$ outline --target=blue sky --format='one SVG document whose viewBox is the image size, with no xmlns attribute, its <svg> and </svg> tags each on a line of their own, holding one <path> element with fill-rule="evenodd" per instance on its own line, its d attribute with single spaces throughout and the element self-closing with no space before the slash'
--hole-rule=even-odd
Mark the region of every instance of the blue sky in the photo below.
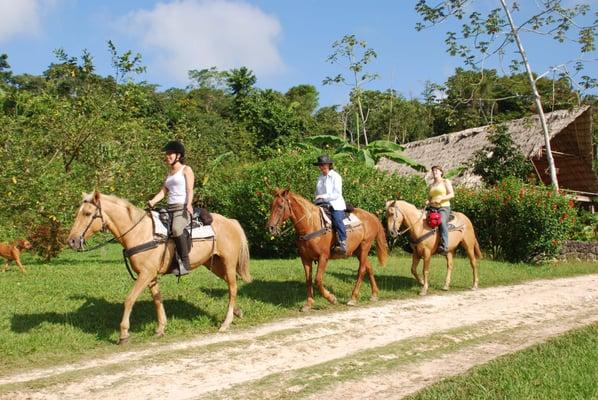
<svg viewBox="0 0 598 400">
<path fill-rule="evenodd" d="M 41 74 L 54 59 L 52 50 L 62 47 L 70 56 L 80 56 L 84 48 L 92 53 L 98 74 L 112 74 L 106 42 L 111 39 L 121 51 L 130 49 L 141 54 L 148 73 L 135 79 L 159 84 L 161 89 L 188 85 L 187 70 L 216 66 L 222 70 L 245 65 L 254 71 L 258 79 L 257 85 L 282 91 L 299 84 L 314 84 L 320 92 L 320 105 L 344 104 L 347 100 L 348 87 L 321 86 L 324 78 L 344 71 L 342 66 L 328 64 L 325 59 L 332 51 L 331 44 L 346 34 L 354 34 L 378 52 L 378 59 L 367 68 L 381 77 L 366 87 L 381 90 L 392 88 L 409 98 L 419 97 L 426 81 L 443 83 L 461 63 L 460 59 L 447 55 L 444 44 L 445 32 L 459 28 L 455 23 L 449 23 L 421 32 L 416 32 L 414 27 L 419 18 L 414 9 L 415 0 L 374 0 L 369 2 L 349 0 L 229 0 L 225 1 L 209 0 L 146 1 L 136 0 L 0 0 L 0 53 L 7 53 L 14 73 Z M 577 47 L 570 43 L 559 45 L 547 38 L 524 37 L 532 65 L 538 73 L 577 57 Z M 594 52 L 584 57 L 595 60 L 587 64 L 587 72 L 596 76 L 598 54 Z M 498 0 L 476 0 L 480 7 L 497 7 Z M 589 0 L 594 11 L 598 11 L 598 0 Z M 532 11 L 533 0 L 520 1 Z M 498 58 L 488 62 L 488 67 L 498 67 Z M 564 0 L 569 5 L 576 4 L 574 0 Z"/>
</svg>

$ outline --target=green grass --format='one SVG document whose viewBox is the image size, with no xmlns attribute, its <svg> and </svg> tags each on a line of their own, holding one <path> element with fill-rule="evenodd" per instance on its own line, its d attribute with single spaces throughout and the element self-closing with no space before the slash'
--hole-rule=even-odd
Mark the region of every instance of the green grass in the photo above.
<svg viewBox="0 0 598 400">
<path fill-rule="evenodd" d="M 65 252 L 49 264 L 45 264 L 26 254 L 23 261 L 29 273 L 21 275 L 13 264 L 8 272 L 0 274 L 0 373 L 35 366 L 41 366 L 122 351 L 121 347 L 113 346 L 117 339 L 124 299 L 132 286 L 132 281 L 123 265 L 120 246 L 114 245 L 88 253 Z M 226 284 L 203 267 L 179 282 L 172 275 L 161 278 L 161 291 L 168 319 L 167 336 L 162 341 L 174 341 L 209 332 L 216 332 L 224 317 L 228 300 Z M 245 313 L 245 319 L 236 319 L 232 329 L 243 328 L 285 317 L 301 315 L 298 310 L 305 300 L 306 295 L 303 269 L 298 259 L 288 260 L 251 260 L 251 271 L 254 281 L 248 284 L 240 283 L 238 303 Z M 517 283 L 532 279 L 558 277 L 598 272 L 598 265 L 590 263 L 571 263 L 537 266 L 480 260 L 480 287 Z M 417 296 L 419 288 L 410 274 L 410 259 L 406 257 L 392 257 L 386 268 L 375 267 L 381 299 L 409 298 Z M 157 341 L 153 336 L 156 325 L 155 310 L 148 291 L 144 291 L 136 303 L 131 319 L 132 345 L 125 350 L 144 347 Z M 331 261 L 325 276 L 325 285 L 343 302 L 348 301 L 355 279 L 358 262 L 354 259 Z M 451 290 L 465 290 L 471 286 L 471 271 L 467 259 L 456 259 Z M 434 257 L 431 268 L 431 294 L 439 293 L 444 281 L 445 266 L 441 257 Z M 328 304 L 317 292 L 315 306 L 317 310 L 343 310 L 348 306 Z M 367 302 L 370 292 L 366 282 L 361 290 L 362 301 Z"/>
<path fill-rule="evenodd" d="M 429 387 L 409 398 L 410 400 L 465 399 L 598 399 L 598 323 L 584 328 L 564 335 L 520 352 L 500 358 L 482 366 L 473 368 L 469 373 L 456 377 L 444 380 L 437 384 Z"/>
</svg>

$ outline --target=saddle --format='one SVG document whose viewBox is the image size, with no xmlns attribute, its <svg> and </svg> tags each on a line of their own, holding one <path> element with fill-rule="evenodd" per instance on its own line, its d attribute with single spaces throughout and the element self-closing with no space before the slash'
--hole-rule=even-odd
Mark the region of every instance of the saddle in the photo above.
<svg viewBox="0 0 598 400">
<path fill-rule="evenodd" d="M 409 253 L 413 253 L 413 245 L 416 245 L 433 235 L 439 234 L 439 230 L 438 225 L 431 230 L 414 240 L 409 239 L 407 243 L 402 246 L 403 250 Z M 463 223 L 457 226 L 456 223 L 459 221 L 455 221 L 456 215 L 452 212 L 451 212 L 448 219 L 447 224 L 447 228 L 449 233 L 453 231 L 462 231 L 464 227 Z M 449 222 L 453 221 L 453 223 Z"/>
<path fill-rule="evenodd" d="M 191 221 L 185 230 L 183 234 L 186 238 L 188 242 L 188 248 L 191 249 L 194 240 L 211 240 L 214 247 L 215 233 L 211 225 L 213 221 L 213 217 L 206 209 L 198 207 L 194 207 Z M 171 216 L 165 208 L 158 211 L 152 211 L 152 216 L 154 228 L 154 234 L 162 240 L 168 240 L 171 236 Z M 179 255 L 176 251 L 170 262 L 167 273 L 171 273 L 176 269 L 180 268 L 182 262 Z"/>
<path fill-rule="evenodd" d="M 440 213 L 434 208 L 429 208 L 426 208 L 426 223 L 427 223 L 429 227 L 434 228 L 438 227 L 441 223 L 440 218 Z M 456 218 L 456 215 L 451 211 L 449 215 L 447 223 L 451 222 L 452 221 Z M 449 223 L 449 229 L 451 225 Z"/>
<path fill-rule="evenodd" d="M 320 214 L 322 222 L 322 226 L 325 228 L 332 226 L 332 206 L 328 203 L 318 200 L 314 203 L 320 208 Z M 345 215 L 344 214 L 343 222 L 346 228 L 353 228 L 361 224 L 361 222 L 357 216 L 353 213 L 354 209 L 355 209 L 353 205 L 347 203 L 346 208 L 344 211 Z"/>
<path fill-rule="evenodd" d="M 211 231 L 211 236 L 214 236 L 211 226 L 213 219 L 212 215 L 204 208 L 194 207 L 190 224 L 186 228 L 187 231 L 192 239 L 208 237 Z M 169 213 L 166 209 L 161 209 L 158 211 L 152 211 L 152 215 L 154 222 L 154 233 L 159 236 L 170 238 L 171 236 L 171 217 Z"/>
</svg>

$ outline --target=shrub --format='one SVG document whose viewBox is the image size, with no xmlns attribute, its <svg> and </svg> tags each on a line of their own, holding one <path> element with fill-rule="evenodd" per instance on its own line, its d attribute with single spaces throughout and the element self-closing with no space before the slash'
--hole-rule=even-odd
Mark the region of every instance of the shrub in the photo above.
<svg viewBox="0 0 598 400">
<path fill-rule="evenodd" d="M 294 149 L 280 152 L 279 156 L 250 165 L 229 166 L 213 177 L 200 191 L 201 201 L 211 210 L 239 220 L 249 239 L 252 255 L 266 257 L 288 257 L 296 255 L 295 232 L 290 224 L 285 225 L 285 234 L 280 237 L 271 237 L 265 226 L 269 216 L 273 190 L 277 187 L 286 188 L 312 200 L 319 170 L 312 165 L 319 153 L 313 150 Z M 382 217 L 386 200 L 396 198 L 399 191 L 403 199 L 420 204 L 424 202 L 426 192 L 424 180 L 417 178 L 407 178 L 385 173 L 356 161 L 344 159 L 335 163 L 335 167 L 343 178 L 343 192 L 346 201 L 357 207 L 362 208 Z"/>
<path fill-rule="evenodd" d="M 473 163 L 473 172 L 481 176 L 484 182 L 493 185 L 507 177 L 516 177 L 522 179 L 527 178 L 533 171 L 531 162 L 525 157 L 514 143 L 505 125 L 498 125 L 493 133 L 489 134 L 488 141 L 491 143 L 475 153 Z"/>
<path fill-rule="evenodd" d="M 48 222 L 32 226 L 28 239 L 32 243 L 33 251 L 45 261 L 47 262 L 59 255 L 65 244 L 67 236 L 67 230 L 61 227 L 61 223 L 54 216 L 48 216 Z"/>
<path fill-rule="evenodd" d="M 528 185 L 514 178 L 508 178 L 491 187 L 475 191 L 468 189 L 457 189 L 454 204 L 454 209 L 464 213 L 472 220 L 481 247 L 495 257 L 500 257 L 512 262 L 540 260 L 555 257 L 562 242 L 568 238 L 573 227 L 576 213 L 573 203 L 568 197 L 554 192 L 551 188 Z"/>
</svg>

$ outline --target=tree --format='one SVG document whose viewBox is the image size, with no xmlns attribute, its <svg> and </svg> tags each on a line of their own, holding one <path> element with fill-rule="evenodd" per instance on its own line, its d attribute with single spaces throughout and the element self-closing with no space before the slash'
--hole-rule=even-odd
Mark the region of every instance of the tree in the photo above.
<svg viewBox="0 0 598 400">
<path fill-rule="evenodd" d="M 228 73 L 225 71 L 218 71 L 216 67 L 212 67 L 208 69 L 196 70 L 191 70 L 188 72 L 188 76 L 191 81 L 195 83 L 192 87 L 204 88 L 217 89 L 224 89 L 226 86 L 227 77 Z"/>
<path fill-rule="evenodd" d="M 521 31 L 527 30 L 544 35 L 549 35 L 559 42 L 563 42 L 569 39 L 567 35 L 577 31 L 577 41 L 580 45 L 580 53 L 586 53 L 595 50 L 595 29 L 598 24 L 598 19 L 591 25 L 580 24 L 575 20 L 588 14 L 590 7 L 584 3 L 570 8 L 563 7 L 564 0 L 545 0 L 536 2 L 539 10 L 519 25 L 514 22 L 513 13 L 520 11 L 519 2 L 513 1 L 510 8 L 505 0 L 499 0 L 500 8 L 491 9 L 485 17 L 467 0 L 443 0 L 438 5 L 430 6 L 427 0 L 419 0 L 415 9 L 424 19 L 416 25 L 417 31 L 425 28 L 428 23 L 434 25 L 443 21 L 452 16 L 462 21 L 467 10 L 474 9 L 468 17 L 469 21 L 462 25 L 460 38 L 455 32 L 448 32 L 446 40 L 448 54 L 461 56 L 467 65 L 477 68 L 485 62 L 487 58 L 495 54 L 504 55 L 508 46 L 515 44 L 522 61 L 512 61 L 511 66 L 516 70 L 522 65 L 524 66 L 537 111 L 543 128 L 547 158 L 553 187 L 558 191 L 558 181 L 550 144 L 550 138 L 539 92 L 536 83 L 538 78 L 534 74 L 521 39 Z M 584 74 L 580 83 L 582 87 L 589 87 L 596 82 Z M 583 71 L 583 61 L 575 60 L 574 64 L 577 72 Z M 472 54 L 479 51 L 479 59 Z"/>
<path fill-rule="evenodd" d="M 356 146 L 337 136 L 323 135 L 318 135 L 305 138 L 305 142 L 302 147 L 314 147 L 331 150 L 332 149 L 336 158 L 340 159 L 345 158 L 349 158 L 363 162 L 366 166 L 374 168 L 379 160 L 383 157 L 387 158 L 396 162 L 408 165 L 414 169 L 420 171 L 426 171 L 426 167 L 416 161 L 411 159 L 403 154 L 404 147 L 396 143 L 384 140 L 379 140 L 373 141 L 365 146 Z"/>
<path fill-rule="evenodd" d="M 8 83 L 10 78 L 11 78 L 12 73 L 10 70 L 10 65 L 8 62 L 8 58 L 7 54 L 0 54 L 0 84 L 4 84 Z"/>
<path fill-rule="evenodd" d="M 358 114 L 361 125 L 361 129 L 357 129 L 357 132 L 362 132 L 366 147 L 368 144 L 368 137 L 366 125 L 368 115 L 364 111 L 362 103 L 362 86 L 366 83 L 373 81 L 378 77 L 378 74 L 364 72 L 364 68 L 378 56 L 372 48 L 367 48 L 367 41 L 357 39 L 355 35 L 345 35 L 340 41 L 336 41 L 332 44 L 333 52 L 326 60 L 332 64 L 340 63 L 347 67 L 350 74 L 350 84 L 344 74 L 339 74 L 333 77 L 326 77 L 323 82 L 324 85 L 337 84 L 345 84 L 351 87 L 351 97 L 355 98 L 358 110 Z M 359 136 L 357 136 L 357 144 L 359 147 Z"/>
<path fill-rule="evenodd" d="M 515 145 L 505 125 L 498 125 L 493 133 L 489 134 L 488 141 L 491 143 L 474 154 L 473 165 L 473 172 L 481 176 L 483 181 L 491 185 L 495 184 L 502 179 L 509 177 L 514 177 L 525 180 L 533 171 L 531 163 L 519 150 Z"/>
<path fill-rule="evenodd" d="M 123 82 L 125 79 L 130 78 L 130 73 L 139 74 L 146 72 L 146 67 L 141 64 L 142 58 L 140 52 L 133 55 L 132 50 L 128 50 L 121 54 L 118 53 L 116 46 L 110 39 L 107 43 L 111 57 L 111 64 L 114 69 L 116 82 Z"/>
<path fill-rule="evenodd" d="M 250 92 L 257 81 L 256 77 L 251 70 L 246 67 L 242 67 L 237 69 L 232 69 L 226 73 L 226 82 L 231 92 L 235 98 L 239 99 L 247 96 Z"/>
<path fill-rule="evenodd" d="M 285 97 L 287 98 L 293 108 L 299 113 L 306 116 L 309 116 L 313 114 L 318 106 L 318 102 L 319 94 L 316 88 L 312 85 L 303 84 L 292 87 L 285 93 Z"/>
</svg>

